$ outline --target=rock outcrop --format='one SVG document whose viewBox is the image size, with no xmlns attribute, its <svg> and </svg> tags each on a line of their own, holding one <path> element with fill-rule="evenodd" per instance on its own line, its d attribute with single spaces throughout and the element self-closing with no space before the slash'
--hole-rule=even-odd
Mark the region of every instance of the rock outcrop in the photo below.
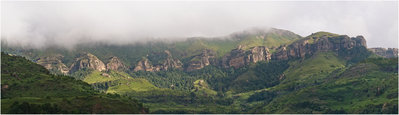
<svg viewBox="0 0 399 115">
<path fill-rule="evenodd" d="M 133 71 L 136 71 L 134 72 L 139 71 L 153 71 L 153 66 L 152 65 L 147 58 L 144 58 L 138 62 L 135 67 Z"/>
<path fill-rule="evenodd" d="M 36 63 L 41 65 L 45 67 L 47 69 L 51 71 L 55 71 L 60 72 L 63 74 L 68 74 L 69 70 L 69 69 L 62 61 L 63 56 L 61 55 L 56 55 L 54 56 L 42 57 L 36 60 Z"/>
<path fill-rule="evenodd" d="M 167 69 L 173 68 L 177 69 L 182 68 L 182 64 L 183 65 L 180 60 L 176 59 L 173 58 L 171 53 L 167 50 L 164 51 L 164 52 L 166 55 L 161 64 L 152 65 L 149 59 L 148 58 L 144 58 L 137 63 L 133 71 L 158 71 L 169 70 Z"/>
<path fill-rule="evenodd" d="M 377 55 L 387 58 L 391 58 L 398 57 L 398 48 L 370 48 L 369 50 L 376 54 Z"/>
<path fill-rule="evenodd" d="M 181 68 L 183 64 L 181 62 L 179 59 L 175 59 L 173 58 L 171 53 L 167 50 L 166 50 L 163 52 L 167 54 L 167 58 L 164 61 L 162 65 L 157 65 L 156 70 L 168 70 L 170 68 Z M 160 69 L 157 69 L 158 68 Z"/>
<path fill-rule="evenodd" d="M 123 71 L 127 69 L 127 66 L 124 65 L 122 61 L 120 61 L 120 59 L 114 56 L 110 58 L 108 63 L 106 65 L 106 69 L 108 70 Z"/>
<path fill-rule="evenodd" d="M 106 70 L 106 67 L 104 63 L 95 56 L 94 55 L 89 53 L 86 53 L 79 56 L 79 57 L 75 59 L 75 61 L 70 68 L 70 72 L 74 72 L 84 68 L 87 68 L 96 70 L 101 71 Z"/>
<path fill-rule="evenodd" d="M 211 64 L 216 62 L 215 56 L 215 52 L 211 50 L 207 49 L 203 49 L 201 54 L 194 56 L 193 57 L 190 62 L 189 62 L 187 66 L 186 71 L 191 71 L 201 69 L 205 67 L 206 66 L 211 65 Z"/>
<path fill-rule="evenodd" d="M 279 47 L 276 52 L 272 55 L 272 59 L 275 60 L 285 60 L 291 58 L 303 58 L 307 55 L 311 55 L 316 52 L 330 51 L 334 51 L 337 52 L 344 49 L 350 49 L 356 47 L 367 47 L 365 39 L 361 36 L 353 37 L 351 38 L 345 35 L 339 35 L 335 36 L 329 36 L 313 37 L 311 36 L 295 42 L 287 46 L 285 45 Z"/>
<path fill-rule="evenodd" d="M 271 58 L 271 54 L 269 51 L 269 49 L 264 46 L 258 46 L 250 48 L 250 50 L 248 51 L 243 50 L 241 46 L 237 47 L 239 48 L 233 50 L 229 53 L 225 55 L 222 59 L 222 66 L 226 68 L 232 67 L 237 68 L 247 65 L 251 63 L 256 63 L 260 61 L 269 61 Z"/>
</svg>

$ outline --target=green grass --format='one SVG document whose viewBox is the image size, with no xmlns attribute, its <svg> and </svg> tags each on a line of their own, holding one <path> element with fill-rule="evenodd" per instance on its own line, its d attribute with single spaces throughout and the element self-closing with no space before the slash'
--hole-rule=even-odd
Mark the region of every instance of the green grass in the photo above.
<svg viewBox="0 0 399 115">
<path fill-rule="evenodd" d="M 194 84 L 194 88 L 195 89 L 191 90 L 201 95 L 208 95 L 206 96 L 213 95 L 213 96 L 217 95 L 217 92 L 211 89 L 210 88 L 206 82 L 205 80 L 199 79 L 201 80 L 197 80 L 192 84 Z"/>
<path fill-rule="evenodd" d="M 111 87 L 107 90 L 107 93 L 115 93 L 124 94 L 124 93 L 133 91 L 137 92 L 144 91 L 148 91 L 158 89 L 158 88 L 151 84 L 151 83 L 144 79 L 138 78 L 134 78 L 130 79 L 117 81 L 119 85 Z"/>
<path fill-rule="evenodd" d="M 302 71 L 295 71 L 299 74 L 295 74 L 296 79 L 291 81 L 287 81 L 275 87 L 270 88 L 271 91 L 276 91 L 287 94 L 276 97 L 268 104 L 257 104 L 251 112 L 264 113 L 397 113 L 397 108 L 398 102 L 397 93 L 398 91 L 397 86 L 398 75 L 396 70 L 392 71 L 390 68 L 397 68 L 397 60 L 385 59 L 379 58 L 381 59 L 367 59 L 367 60 L 343 70 L 335 71 L 326 76 L 322 73 L 317 77 L 318 83 L 309 84 L 305 81 L 312 82 L 313 79 L 306 74 L 301 74 Z M 328 54 L 321 55 L 317 58 L 311 58 L 300 63 L 292 65 L 291 67 L 300 64 L 300 68 L 305 68 L 310 63 L 314 61 L 323 64 L 329 63 L 327 61 L 335 62 L 339 60 L 330 58 L 323 63 L 317 60 L 321 59 L 325 56 L 332 54 Z M 283 86 L 291 83 L 297 85 L 294 89 L 289 89 L 292 87 L 283 87 Z M 294 72 L 293 68 L 289 68 L 290 72 Z M 289 78 L 289 74 L 287 72 L 287 79 L 293 79 Z M 329 70 L 327 66 L 323 69 Z M 295 80 L 300 83 L 293 83 Z M 312 70 L 318 70 L 314 68 L 314 69 L 308 68 Z M 306 68 L 302 70 L 307 72 Z M 318 65 L 314 63 L 310 65 Z M 396 65 L 394 66 L 386 66 L 388 65 Z M 308 79 L 303 81 L 300 79 Z M 384 109 L 381 108 L 385 105 Z M 321 65 L 320 68 L 324 68 Z"/>
<path fill-rule="evenodd" d="M 1 80 L 2 84 L 1 103 L 1 112 L 4 113 L 145 113 L 146 111 L 144 107 L 134 99 L 130 99 L 126 97 L 121 97 L 118 95 L 106 95 L 95 90 L 88 84 L 82 81 L 66 76 L 51 75 L 45 68 L 21 57 L 12 56 L 2 53 L 1 56 Z"/>
<path fill-rule="evenodd" d="M 279 86 L 274 88 L 284 87 L 282 88 L 292 87 L 297 84 L 305 85 L 306 84 L 312 84 L 321 80 L 329 76 L 333 71 L 337 71 L 342 70 L 345 68 L 345 64 L 346 64 L 345 60 L 339 58 L 335 53 L 331 52 L 321 52 L 311 57 L 308 58 L 310 59 L 302 60 L 292 61 L 289 68 L 284 72 L 285 77 L 284 79 Z"/>
</svg>

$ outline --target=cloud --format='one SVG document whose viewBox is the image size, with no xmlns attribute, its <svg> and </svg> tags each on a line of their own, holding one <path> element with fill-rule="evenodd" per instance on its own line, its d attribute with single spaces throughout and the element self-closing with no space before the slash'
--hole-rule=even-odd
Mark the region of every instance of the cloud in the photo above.
<svg viewBox="0 0 399 115">
<path fill-rule="evenodd" d="M 176 2 L 136 1 L 121 1 L 117 2 L 109 1 L 80 1 L 64 2 L 60 1 L 50 2 L 24 2 L 2 1 L 1 16 L 1 39 L 12 45 L 18 45 L 31 46 L 36 48 L 45 47 L 49 45 L 55 45 L 70 48 L 79 43 L 102 42 L 113 44 L 123 44 L 141 42 L 157 39 L 166 40 L 181 40 L 188 37 L 199 36 L 211 37 L 227 35 L 234 32 L 239 31 L 253 27 L 272 27 L 286 29 L 305 36 L 318 31 L 326 31 L 353 36 L 362 35 L 367 39 L 369 47 L 398 47 L 398 8 L 397 1 L 380 2 L 376 1 L 360 2 L 344 2 L 340 1 L 332 2 L 290 2 L 286 1 L 282 2 L 270 1 L 219 1 L 215 2 L 207 1 Z"/>
</svg>

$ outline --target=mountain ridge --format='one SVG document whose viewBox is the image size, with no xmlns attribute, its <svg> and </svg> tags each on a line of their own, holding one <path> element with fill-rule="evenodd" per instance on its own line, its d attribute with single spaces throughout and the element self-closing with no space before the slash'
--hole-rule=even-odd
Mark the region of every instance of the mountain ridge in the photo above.
<svg viewBox="0 0 399 115">
<path fill-rule="evenodd" d="M 80 47 L 81 49 L 73 51 L 59 50 L 47 51 L 27 50 L 10 50 L 18 55 L 23 54 L 38 63 L 50 69 L 52 73 L 59 74 L 53 71 L 65 67 L 75 68 L 69 75 L 90 84 L 95 89 L 101 92 L 122 95 L 138 99 L 150 108 L 150 113 L 398 113 L 393 108 L 398 106 L 395 102 L 395 82 L 384 82 L 388 80 L 394 80 L 397 75 L 397 56 L 394 49 L 386 50 L 367 48 L 365 39 L 361 36 L 352 37 L 325 32 L 317 32 L 305 37 L 298 36 L 294 33 L 276 29 L 270 33 L 260 30 L 233 34 L 231 39 L 211 39 L 197 38 L 171 43 L 163 43 L 157 42 L 132 46 L 113 46 L 101 45 L 93 47 Z M 364 94 L 358 100 L 347 95 Z M 387 83 L 383 87 L 369 84 Z M 375 103 L 367 102 L 368 99 L 376 99 Z M 305 99 L 294 98 L 297 94 Z M 318 99 L 321 103 L 315 101 L 307 97 Z M 335 103 L 343 108 L 337 107 L 329 103 Z M 330 87 L 334 90 L 325 90 L 324 87 Z M 312 93 L 313 89 L 321 94 Z M 351 81 L 359 85 L 350 85 Z M 334 83 L 345 84 L 335 86 Z M 363 72 L 368 69 L 373 72 Z M 386 77 L 378 77 L 382 74 Z M 340 90 L 344 87 L 348 90 Z M 375 90 L 379 90 L 377 96 Z M 355 108 L 345 105 L 353 105 Z M 266 44 L 275 44 L 270 46 Z M 333 101 L 338 99 L 342 101 Z"/>
</svg>

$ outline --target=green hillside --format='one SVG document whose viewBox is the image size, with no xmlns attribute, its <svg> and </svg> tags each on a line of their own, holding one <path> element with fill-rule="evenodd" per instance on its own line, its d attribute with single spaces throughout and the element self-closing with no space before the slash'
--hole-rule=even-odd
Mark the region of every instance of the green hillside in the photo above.
<svg viewBox="0 0 399 115">
<path fill-rule="evenodd" d="M 2 91 L 1 96 L 1 112 L 4 113 L 146 113 L 147 110 L 138 102 L 136 100 L 125 97 L 120 97 L 119 95 L 115 95 L 99 93 L 86 83 L 67 76 L 60 76 L 52 75 L 43 67 L 30 61 L 18 56 L 12 56 L 2 53 L 1 58 L 1 87 Z"/>
<path fill-rule="evenodd" d="M 397 72 L 398 64 L 397 59 L 385 59 L 381 58 L 377 59 L 368 59 L 350 67 L 344 67 L 341 60 L 328 53 L 324 54 L 320 54 L 314 58 L 303 61 L 298 68 L 292 68 L 293 66 L 286 71 L 287 78 L 281 84 L 266 91 L 261 92 L 258 94 L 256 93 L 252 96 L 261 96 L 259 97 L 251 97 L 257 100 L 264 100 L 263 104 L 258 104 L 257 108 L 252 110 L 252 112 L 261 113 L 397 113 L 398 102 L 398 98 L 397 94 L 398 90 L 397 78 L 398 74 Z M 283 93 L 277 96 L 276 92 Z M 307 74 L 309 73 L 319 73 L 317 74 Z M 315 71 L 313 72 L 306 72 L 308 71 Z M 324 59 L 324 61 L 319 61 Z"/>
<path fill-rule="evenodd" d="M 220 57 L 241 45 L 246 49 L 256 46 L 276 47 L 282 44 L 285 44 L 301 38 L 301 36 L 286 30 L 275 29 L 273 28 L 268 31 L 264 30 L 257 30 L 254 32 L 249 33 L 244 31 L 233 34 L 227 37 L 205 38 L 197 37 L 199 38 L 188 38 L 187 40 L 170 42 L 156 41 L 141 43 L 121 45 L 110 45 L 102 43 L 81 44 L 71 49 L 69 49 L 53 46 L 41 49 L 32 49 L 16 46 L 10 46 L 2 41 L 1 47 L 3 52 L 23 56 L 31 60 L 39 59 L 40 57 L 53 56 L 57 54 L 64 56 L 62 62 L 69 68 L 78 54 L 88 52 L 96 56 L 105 63 L 107 63 L 109 58 L 113 56 L 117 57 L 127 65 L 131 67 L 148 54 L 150 55 L 162 52 L 165 50 L 169 50 L 175 56 L 183 61 L 187 58 L 200 53 L 204 49 L 210 49 L 216 52 L 218 57 Z M 155 63 L 159 60 L 150 60 Z"/>
<path fill-rule="evenodd" d="M 3 50 L 10 53 L 26 57 L 29 61 L 21 57 L 2 54 L 2 113 L 168 113 L 256 113 L 307 114 L 311 113 L 320 114 L 329 113 L 333 114 L 344 113 L 370 113 L 377 114 L 381 113 L 392 114 L 398 113 L 398 58 L 381 58 L 366 48 L 365 39 L 361 37 L 352 37 L 325 32 L 319 32 L 303 37 L 289 31 L 277 29 L 264 30 L 260 29 L 253 29 L 234 33 L 224 37 L 206 38 L 197 37 L 185 40 L 168 42 L 156 41 L 138 44 L 112 45 L 97 43 L 77 45 L 74 50 L 54 47 L 43 49 L 26 49 L 19 47 L 2 46 Z M 81 53 L 90 53 L 98 57 L 75 62 L 79 70 L 66 75 L 54 75 L 43 67 L 34 63 L 39 57 L 59 55 L 65 56 L 61 59 L 44 60 L 42 65 L 48 67 L 48 63 L 53 64 L 64 63 L 68 68 Z M 121 60 L 115 60 L 108 64 L 109 59 L 114 56 Z M 267 46 L 263 47 L 250 48 L 255 46 Z M 112 69 L 121 67 L 125 69 Z"/>
</svg>

